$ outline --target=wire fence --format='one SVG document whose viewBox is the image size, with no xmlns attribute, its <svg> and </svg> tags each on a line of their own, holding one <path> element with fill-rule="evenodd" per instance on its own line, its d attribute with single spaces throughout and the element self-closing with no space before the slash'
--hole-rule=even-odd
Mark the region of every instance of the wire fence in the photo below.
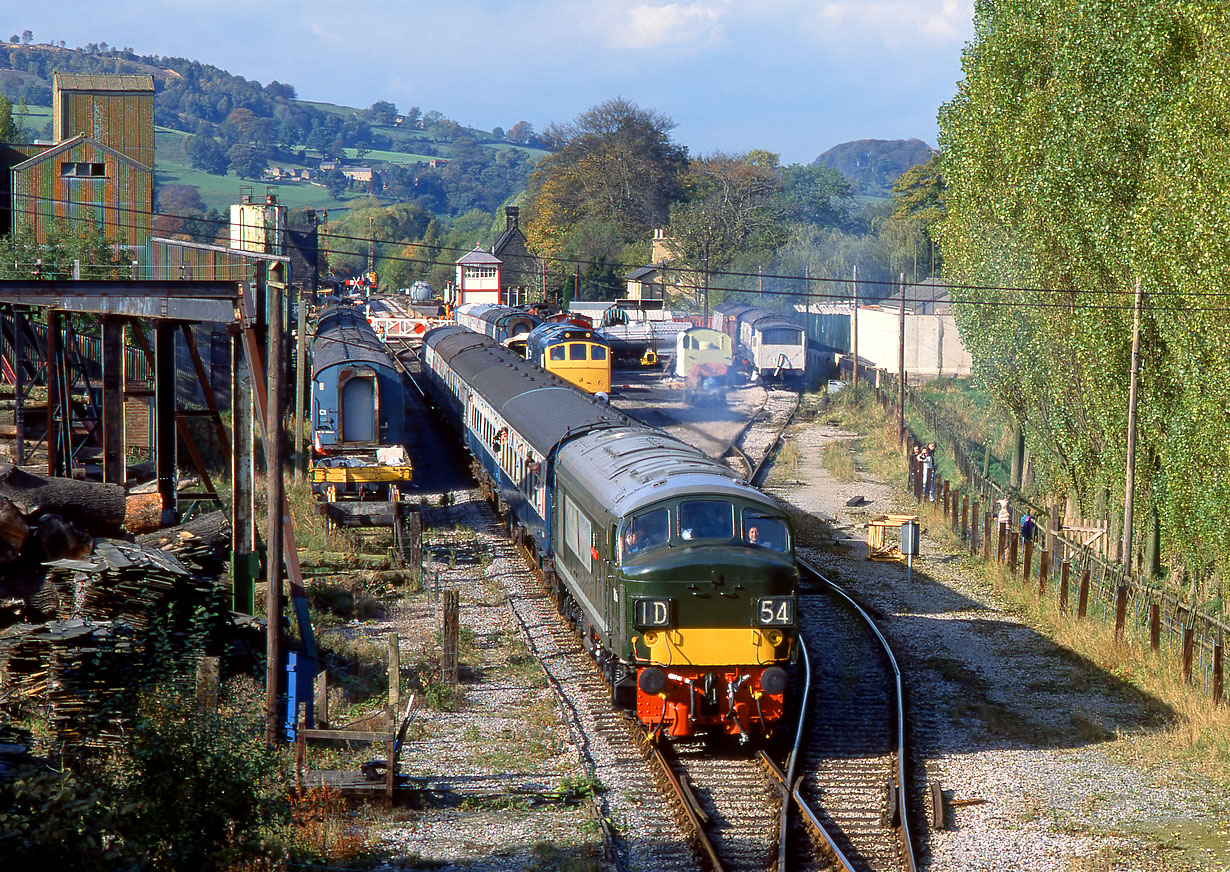
<svg viewBox="0 0 1230 872">
<path fill-rule="evenodd" d="M 932 486 L 913 450 L 924 442 L 907 427 L 904 443 L 909 489 L 919 502 L 933 498 L 951 532 L 968 545 L 971 555 L 1006 565 L 1023 586 L 1035 588 L 1039 597 L 1056 597 L 1061 612 L 1079 620 L 1097 620 L 1114 627 L 1115 639 L 1175 658 L 1184 682 L 1198 686 L 1218 704 L 1224 700 L 1224 639 L 1228 628 L 1224 620 L 1199 612 L 1196 607 L 1124 570 L 1121 563 L 1110 559 L 1115 550 L 1107 540 L 1112 526 L 1104 520 L 1075 519 L 1067 528 L 1057 507 L 1042 507 L 1009 490 L 984 473 L 992 459 L 988 449 L 963 433 L 959 424 L 906 385 L 906 405 L 916 413 L 950 453 L 963 482 L 937 478 Z M 859 378 L 873 388 L 885 411 L 899 417 L 897 377 L 893 373 L 859 365 Z M 1029 541 L 1023 540 L 1020 524 L 1023 510 L 1035 521 L 1036 531 Z M 849 372 L 849 359 L 842 366 Z"/>
</svg>

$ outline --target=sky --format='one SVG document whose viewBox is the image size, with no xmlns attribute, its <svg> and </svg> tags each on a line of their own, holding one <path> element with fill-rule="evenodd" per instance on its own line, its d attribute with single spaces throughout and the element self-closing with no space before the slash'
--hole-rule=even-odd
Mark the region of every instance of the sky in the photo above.
<svg viewBox="0 0 1230 872">
<path fill-rule="evenodd" d="M 675 120 L 674 139 L 695 155 L 763 149 L 780 154 L 783 163 L 809 163 L 831 146 L 854 139 L 919 139 L 936 146 L 938 108 L 955 94 L 963 46 L 972 38 L 973 0 L 488 0 L 331 0 L 113 0 L 109 3 L 57 0 L 26 4 L 6 15 L 16 35 L 30 29 L 34 40 L 78 47 L 95 42 L 134 50 L 137 54 L 186 57 L 265 84 L 275 80 L 294 86 L 300 99 L 366 108 L 378 100 L 440 112 L 466 126 L 489 130 L 527 120 L 538 131 L 553 122 L 564 123 L 605 100 L 620 96 Z"/>
</svg>

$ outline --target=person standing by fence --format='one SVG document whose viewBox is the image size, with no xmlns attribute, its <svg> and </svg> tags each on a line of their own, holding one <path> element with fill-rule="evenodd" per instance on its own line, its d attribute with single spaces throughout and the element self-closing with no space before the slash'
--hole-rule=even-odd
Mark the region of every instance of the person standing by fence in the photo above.
<svg viewBox="0 0 1230 872">
<path fill-rule="evenodd" d="M 934 462 L 935 442 L 930 442 L 921 452 L 923 468 L 923 498 L 932 502 L 935 498 L 935 466 Z"/>
</svg>

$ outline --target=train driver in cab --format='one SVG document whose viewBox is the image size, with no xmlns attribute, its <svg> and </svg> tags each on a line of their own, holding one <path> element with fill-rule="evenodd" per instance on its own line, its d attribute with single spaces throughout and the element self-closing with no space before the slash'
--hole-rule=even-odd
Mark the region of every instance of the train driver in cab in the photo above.
<svg viewBox="0 0 1230 872">
<path fill-rule="evenodd" d="M 781 521 L 773 518 L 765 517 L 747 517 L 745 521 L 745 540 L 748 545 L 767 548 L 779 551 L 787 551 L 785 527 Z"/>
<path fill-rule="evenodd" d="M 663 508 L 647 512 L 632 519 L 624 534 L 623 554 L 627 556 L 665 544 L 669 538 L 669 515 L 667 509 Z"/>
</svg>

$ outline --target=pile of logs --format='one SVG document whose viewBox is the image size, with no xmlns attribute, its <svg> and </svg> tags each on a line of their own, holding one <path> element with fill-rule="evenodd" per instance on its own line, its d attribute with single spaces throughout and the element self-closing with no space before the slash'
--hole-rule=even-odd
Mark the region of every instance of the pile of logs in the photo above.
<svg viewBox="0 0 1230 872">
<path fill-rule="evenodd" d="M 224 621 L 227 597 L 218 585 L 229 557 L 230 535 L 225 513 L 218 512 L 132 539 L 127 533 L 148 523 L 149 497 L 127 497 L 119 485 L 45 476 L 6 464 L 0 464 L 0 708 L 12 713 L 42 711 L 61 740 L 73 743 L 116 735 L 125 728 L 112 712 L 132 710 L 115 703 L 147 683 L 148 674 L 170 664 L 157 662 L 186 641 L 186 634 L 204 614 Z M 144 513 L 132 524 L 134 506 Z"/>
</svg>

